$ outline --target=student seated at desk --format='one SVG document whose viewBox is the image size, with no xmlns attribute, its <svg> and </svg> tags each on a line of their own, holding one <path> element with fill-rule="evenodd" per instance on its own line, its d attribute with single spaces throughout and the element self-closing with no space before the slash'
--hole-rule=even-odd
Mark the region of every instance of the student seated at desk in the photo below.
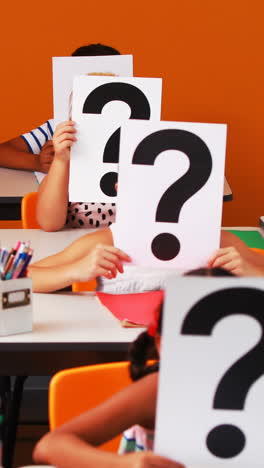
<svg viewBox="0 0 264 468">
<path fill-rule="evenodd" d="M 114 246 L 114 225 L 108 228 L 84 235 L 76 240 L 65 249 L 59 253 L 43 259 L 31 265 L 28 270 L 28 275 L 33 279 L 33 291 L 38 292 L 51 292 L 68 286 L 75 282 L 84 281 L 88 281 L 93 278 L 102 277 L 107 280 L 115 278 L 124 272 L 123 263 L 129 262 L 130 258 L 126 253 Z M 238 276 L 264 276 L 264 256 L 257 253 L 248 248 L 238 237 L 233 234 L 226 231 L 222 231 L 221 238 L 221 247 L 216 252 L 208 261 L 208 267 L 221 267 Z M 158 288 L 159 284 L 162 286 L 164 279 L 162 269 L 159 269 L 153 282 L 153 288 Z"/>
<path fill-rule="evenodd" d="M 35 463 L 48 463 L 61 468 L 76 467 L 125 468 L 183 468 L 183 465 L 153 453 L 153 448 L 158 378 L 158 362 L 151 366 L 147 364 L 149 359 L 158 357 L 160 348 L 162 321 L 162 304 L 157 303 L 156 309 L 153 313 L 153 320 L 147 331 L 141 333 L 131 346 L 129 351 L 130 373 L 133 383 L 98 406 L 65 423 L 43 437 L 37 444 L 34 450 L 33 456 Z M 101 451 L 98 446 L 123 433 L 118 454 Z M 232 276 L 229 272 L 219 269 L 204 269 L 191 271 L 187 275 L 212 276 Z M 175 431 L 177 431 L 177 423 L 175 423 Z M 163 300 L 159 297 L 159 302 Z"/>
<path fill-rule="evenodd" d="M 43 124 L 27 133 L 0 144 L 0 167 L 6 167 L 8 168 L 35 171 L 48 172 L 50 166 L 53 159 L 54 153 L 52 139 L 54 131 L 54 123 L 53 119 L 49 119 Z M 112 47 L 100 44 L 92 44 L 80 47 L 71 54 L 73 56 L 93 56 L 116 55 L 120 55 L 120 52 Z"/>
<path fill-rule="evenodd" d="M 69 179 L 70 149 L 74 141 L 76 141 L 74 123 L 70 120 L 58 125 L 53 136 L 54 153 L 54 157 L 47 175 L 41 183 L 38 192 L 37 217 L 40 226 L 46 231 L 56 231 L 61 229 L 66 225 L 67 227 L 90 228 L 99 228 L 110 226 L 115 220 L 115 203 L 97 203 L 84 201 L 72 203 L 68 201 Z M 120 54 L 117 50 L 97 44 L 96 53 L 100 55 Z M 89 54 L 90 48 L 94 52 L 94 45 L 86 47 L 87 55 Z M 95 69 L 94 75 L 97 74 Z M 110 76 L 110 73 L 105 74 Z"/>
</svg>

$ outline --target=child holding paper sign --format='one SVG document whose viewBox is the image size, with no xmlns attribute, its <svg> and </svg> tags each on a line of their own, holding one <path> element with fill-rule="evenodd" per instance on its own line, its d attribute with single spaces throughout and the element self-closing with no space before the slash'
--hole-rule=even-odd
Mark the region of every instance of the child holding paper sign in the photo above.
<svg viewBox="0 0 264 468">
<path fill-rule="evenodd" d="M 115 220 L 115 203 L 72 202 L 68 202 L 69 173 L 70 155 L 70 148 L 76 139 L 74 135 L 75 131 L 74 124 L 71 120 L 58 125 L 53 136 L 54 156 L 49 172 L 40 185 L 38 195 L 37 216 L 40 226 L 47 231 L 55 231 L 61 229 L 66 225 L 67 227 L 90 228 L 96 228 L 110 226 Z M 97 55 L 116 55 L 121 54 L 115 49 L 97 44 L 96 51 Z M 104 73 L 97 73 L 96 71 L 88 75 L 97 75 L 114 76 L 112 72 Z M 69 113 L 71 117 L 72 98 L 70 94 L 70 106 Z M 86 55 L 89 55 L 88 51 L 89 45 L 86 49 Z"/>
<path fill-rule="evenodd" d="M 129 349 L 130 373 L 133 383 L 98 406 L 88 411 L 59 427 L 46 435 L 37 443 L 33 456 L 36 463 L 47 463 L 64 468 L 76 466 L 80 468 L 100 466 L 100 468 L 120 467 L 125 468 L 183 468 L 182 464 L 176 462 L 160 456 L 152 452 L 153 448 L 158 380 L 158 362 L 152 366 L 148 364 L 148 359 L 157 358 L 159 354 L 161 337 L 163 292 L 161 290 L 152 312 L 152 319 L 147 331 L 141 333 Z M 119 455 L 103 451 L 97 448 L 101 444 L 124 432 L 119 449 Z M 189 272 L 188 275 L 210 276 L 233 276 L 229 273 L 220 269 L 202 269 Z"/>
<path fill-rule="evenodd" d="M 100 276 L 107 279 L 112 279 L 124 272 L 123 263 L 130 261 L 130 257 L 124 252 L 114 246 L 114 225 L 110 228 L 104 229 L 91 233 L 85 235 L 76 240 L 65 249 L 63 251 L 32 264 L 29 268 L 28 275 L 33 279 L 33 290 L 36 292 L 50 292 L 68 286 L 77 281 L 86 281 Z M 216 251 L 208 262 L 208 267 L 221 267 L 238 276 L 264 276 L 264 256 L 257 253 L 248 248 L 238 237 L 233 234 L 226 231 L 222 231 L 221 236 L 221 248 Z M 154 287 L 162 286 L 167 270 L 159 269 L 156 275 Z M 128 283 L 129 278 L 125 281 L 127 276 L 125 271 L 123 284 Z M 140 279 L 138 271 L 135 275 Z M 132 292 L 141 292 L 139 289 Z M 114 282 L 112 287 L 115 288 Z M 104 283 L 103 279 L 100 283 Z"/>
<path fill-rule="evenodd" d="M 110 226 L 115 220 L 115 203 L 92 203 L 84 202 L 68 204 L 69 169 L 70 157 L 70 149 L 73 143 L 76 139 L 75 135 L 76 131 L 73 121 L 69 120 L 58 125 L 53 136 L 53 140 L 55 155 L 48 174 L 44 179 L 40 185 L 38 193 L 37 218 L 42 228 L 47 231 L 55 231 L 64 227 L 66 221 L 66 226 L 75 227 L 96 228 Z"/>
<path fill-rule="evenodd" d="M 103 467 L 146 468 L 184 468 L 181 464 L 152 453 L 158 376 L 158 365 L 150 366 L 146 364 L 149 357 L 157 357 L 150 354 L 154 347 L 157 352 L 160 340 L 162 291 L 153 314 L 153 321 L 148 332 L 142 333 L 132 345 L 130 351 L 130 371 L 131 377 L 135 382 L 97 407 L 85 413 L 44 436 L 37 444 L 33 456 L 36 463 L 47 463 L 64 468 L 76 466 L 80 467 L 93 467 L 97 466 Z M 120 454 L 109 453 L 96 448 L 100 444 L 127 430 L 130 426 L 134 427 L 125 433 L 120 448 Z"/>
<path fill-rule="evenodd" d="M 10 140 L 0 143 L 0 167 L 4 167 L 24 170 L 35 171 L 48 172 L 54 156 L 54 150 L 52 141 L 52 137 L 54 132 L 54 123 L 53 119 L 50 119 L 38 127 L 24 134 Z M 116 49 L 112 47 L 98 43 L 94 44 L 91 44 L 77 48 L 71 55 L 74 56 L 93 56 L 120 55 L 120 52 Z"/>
</svg>

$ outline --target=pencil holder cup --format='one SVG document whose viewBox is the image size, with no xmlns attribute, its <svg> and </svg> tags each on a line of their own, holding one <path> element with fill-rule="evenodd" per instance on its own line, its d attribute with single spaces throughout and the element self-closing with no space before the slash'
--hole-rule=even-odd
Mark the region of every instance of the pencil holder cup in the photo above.
<svg viewBox="0 0 264 468">
<path fill-rule="evenodd" d="M 20 279 L 0 280 L 0 295 L 1 299 L 0 308 L 0 336 L 3 336 L 28 332 L 32 331 L 32 324 L 33 320 L 32 315 L 32 282 L 31 278 L 18 278 Z"/>
</svg>

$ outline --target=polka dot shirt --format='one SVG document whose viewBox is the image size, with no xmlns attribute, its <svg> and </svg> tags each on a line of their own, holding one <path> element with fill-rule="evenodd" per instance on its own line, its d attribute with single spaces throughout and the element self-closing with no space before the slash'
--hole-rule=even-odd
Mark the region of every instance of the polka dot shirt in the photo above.
<svg viewBox="0 0 264 468">
<path fill-rule="evenodd" d="M 69 202 L 68 205 L 67 216 L 65 226 L 71 228 L 96 228 L 107 227 L 111 225 L 115 220 L 116 208 L 115 203 L 101 203 L 73 202 Z"/>
</svg>

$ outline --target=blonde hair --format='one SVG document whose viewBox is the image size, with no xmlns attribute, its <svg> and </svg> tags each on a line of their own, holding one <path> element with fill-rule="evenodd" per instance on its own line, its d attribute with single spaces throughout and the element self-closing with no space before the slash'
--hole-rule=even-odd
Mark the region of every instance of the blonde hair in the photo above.
<svg viewBox="0 0 264 468">
<path fill-rule="evenodd" d="M 111 72 L 91 72 L 84 75 L 89 76 L 114 76 L 112 77 L 119 76 Z M 71 119 L 72 115 L 72 95 L 73 91 L 72 90 L 69 96 L 69 119 Z"/>
<path fill-rule="evenodd" d="M 92 76 L 119 76 L 111 72 L 90 72 L 92 73 L 88 73 L 85 75 Z"/>
</svg>

